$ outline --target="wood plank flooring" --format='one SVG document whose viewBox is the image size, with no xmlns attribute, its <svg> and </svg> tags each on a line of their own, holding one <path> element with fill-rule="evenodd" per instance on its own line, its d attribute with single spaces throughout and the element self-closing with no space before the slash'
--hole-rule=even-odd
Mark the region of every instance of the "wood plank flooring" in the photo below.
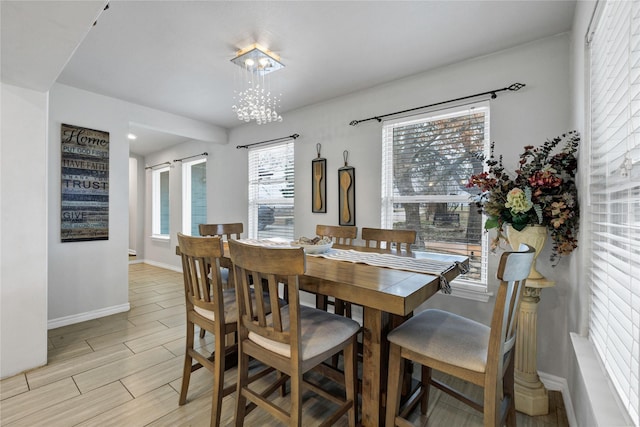
<svg viewBox="0 0 640 427">
<path fill-rule="evenodd" d="M 208 371 L 202 368 L 192 375 L 187 404 L 178 407 L 178 396 L 181 382 L 185 326 L 181 274 L 145 264 L 130 264 L 129 285 L 131 311 L 51 330 L 48 334 L 48 365 L 0 381 L 0 426 L 209 426 L 212 379 Z M 482 426 L 481 414 L 432 388 L 428 412 L 430 426 Z M 531 427 L 569 426 L 560 392 L 550 392 L 550 414 L 532 418 L 518 412 L 518 426 Z M 305 426 L 319 425 L 319 419 L 335 407 L 309 392 L 305 396 Z M 246 418 L 246 426 L 275 426 L 279 424 L 259 410 L 255 410 Z M 231 425 L 233 421 L 235 393 L 223 399 L 222 425 Z M 424 426 L 428 418 L 417 411 L 411 416 L 415 426 Z M 214 349 L 210 333 L 196 343 L 207 350 Z M 236 380 L 236 370 L 231 369 L 224 380 L 230 384 Z M 466 391 L 478 397 L 482 391 L 469 385 Z M 287 397 L 277 397 L 274 402 L 287 405 Z M 337 425 L 347 425 L 344 416 Z"/>
</svg>

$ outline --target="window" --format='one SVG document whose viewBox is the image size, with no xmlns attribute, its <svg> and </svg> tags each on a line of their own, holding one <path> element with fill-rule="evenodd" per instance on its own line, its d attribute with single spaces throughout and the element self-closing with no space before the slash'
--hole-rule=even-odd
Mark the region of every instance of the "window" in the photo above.
<svg viewBox="0 0 640 427">
<path fill-rule="evenodd" d="M 294 148 L 293 141 L 249 150 L 249 229 L 248 234 L 250 238 L 259 238 L 280 237 L 291 240 L 294 238 Z"/>
<path fill-rule="evenodd" d="M 199 224 L 206 223 L 207 216 L 206 171 L 206 158 L 183 163 L 183 190 L 182 194 L 183 202 L 183 225 L 182 229 L 184 234 L 195 236 L 199 236 Z"/>
<path fill-rule="evenodd" d="M 635 425 L 639 425 L 640 317 L 640 81 L 638 77 L 640 73 L 640 2 L 606 2 L 602 7 L 589 49 L 590 61 L 590 153 L 588 223 L 592 240 L 589 254 L 591 263 L 589 273 L 591 296 L 589 335 L 615 388 Z"/>
<path fill-rule="evenodd" d="M 486 289 L 487 277 L 487 237 L 483 230 L 483 218 L 469 197 L 478 191 L 466 188 L 468 177 L 483 170 L 482 154 L 489 151 L 489 112 L 488 103 L 477 103 L 470 107 L 452 109 L 385 122 L 383 126 L 382 193 L 382 227 L 387 228 L 414 229 L 418 232 L 414 251 L 435 251 L 470 256 L 471 272 L 456 281 L 460 284 L 465 282 L 473 287 L 479 285 Z"/>
<path fill-rule="evenodd" d="M 152 171 L 152 230 L 152 235 L 160 237 L 169 237 L 169 167 L 157 169 Z"/>
</svg>

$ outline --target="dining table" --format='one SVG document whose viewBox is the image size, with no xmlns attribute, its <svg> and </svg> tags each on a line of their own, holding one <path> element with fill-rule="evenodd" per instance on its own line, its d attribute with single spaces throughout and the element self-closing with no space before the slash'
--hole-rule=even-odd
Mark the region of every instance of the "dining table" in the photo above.
<svg viewBox="0 0 640 427">
<path fill-rule="evenodd" d="M 318 295 L 329 296 L 363 307 L 363 314 L 361 412 L 361 425 L 366 426 L 379 426 L 384 424 L 385 395 L 387 375 L 388 345 L 386 338 L 395 322 L 408 316 L 420 305 L 442 289 L 449 290 L 448 283 L 468 270 L 469 259 L 465 256 L 428 252 L 396 252 L 364 247 L 335 245 L 325 254 L 307 254 L 305 275 L 299 277 L 299 289 Z M 430 269 L 438 271 L 428 272 L 419 266 L 434 260 L 440 267 Z M 414 260 L 409 266 L 397 265 L 398 258 L 409 258 Z M 358 253 L 373 254 L 372 261 L 359 261 Z M 229 256 L 227 244 L 225 245 L 225 256 Z"/>
</svg>

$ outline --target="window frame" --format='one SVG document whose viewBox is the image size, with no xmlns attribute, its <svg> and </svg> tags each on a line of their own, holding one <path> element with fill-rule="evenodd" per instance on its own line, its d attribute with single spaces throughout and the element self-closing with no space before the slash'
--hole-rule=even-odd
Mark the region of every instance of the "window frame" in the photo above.
<svg viewBox="0 0 640 427">
<path fill-rule="evenodd" d="M 152 170 L 152 237 L 159 239 L 170 239 L 170 212 L 167 212 L 168 218 L 167 233 L 162 233 L 162 216 L 163 212 L 162 205 L 162 192 L 161 175 L 166 172 L 169 180 L 167 184 L 167 193 L 166 195 L 169 201 L 167 209 L 170 209 L 170 166 L 156 168 Z"/>
<path fill-rule="evenodd" d="M 590 238 L 585 250 L 585 258 L 588 271 L 586 277 L 590 290 L 589 319 L 588 323 L 589 337 L 605 373 L 629 419 L 637 425 L 640 419 L 640 383 L 638 375 L 640 315 L 638 311 L 640 296 L 638 277 L 639 266 L 633 253 L 638 250 L 637 223 L 634 218 L 639 198 L 640 161 L 638 150 L 640 146 L 637 136 L 640 126 L 637 120 L 639 109 L 637 100 L 640 93 L 640 87 L 632 82 L 636 80 L 640 67 L 629 65 L 638 63 L 640 56 L 632 47 L 638 44 L 638 36 L 634 31 L 640 10 L 640 1 L 628 2 L 605 2 L 596 6 L 593 31 L 587 34 L 586 60 L 589 71 L 586 79 L 588 104 L 586 125 L 588 132 L 586 149 L 588 169 L 587 173 L 585 221 Z"/>
<path fill-rule="evenodd" d="M 295 153 L 294 140 L 281 142 L 249 148 L 248 153 L 248 228 L 247 233 L 249 238 L 255 239 L 260 238 L 283 238 L 289 240 L 293 240 L 295 231 L 295 218 L 291 217 L 290 221 L 282 228 L 291 232 L 282 233 L 276 230 L 271 230 L 268 232 L 259 229 L 260 216 L 259 211 L 261 206 L 278 207 L 276 206 L 288 207 L 290 204 L 292 212 L 295 212 Z M 291 169 L 283 172 L 282 184 L 290 189 L 292 193 L 291 197 L 281 197 L 270 194 L 270 197 L 261 197 L 261 176 L 271 176 L 272 169 L 259 170 L 257 158 L 262 152 L 284 150 L 287 157 L 283 160 L 283 164 L 289 162 Z M 275 221 L 276 212 L 273 213 Z"/>
<path fill-rule="evenodd" d="M 182 168 L 182 233 L 186 235 L 193 235 L 198 236 L 200 233 L 192 234 L 193 201 L 192 198 L 192 168 L 197 165 L 204 163 L 207 164 L 207 157 L 190 161 L 183 161 Z M 207 190 L 205 181 L 205 222 L 206 220 L 207 201 L 206 196 Z M 205 179 L 206 181 L 206 171 L 205 173 Z"/>
<path fill-rule="evenodd" d="M 484 112 L 484 139 L 483 154 L 488 157 L 490 149 L 490 107 L 488 101 L 479 101 L 471 104 L 436 110 L 383 122 L 382 133 L 381 221 L 381 227 L 386 228 L 393 228 L 393 205 L 397 203 L 432 203 L 436 202 L 457 203 L 468 203 L 470 209 L 477 209 L 468 195 L 429 195 L 397 196 L 393 194 L 394 188 L 393 157 L 393 128 L 402 127 L 417 123 L 433 121 L 456 117 L 462 117 L 479 112 Z M 479 281 L 458 277 L 452 283 L 455 296 L 487 302 L 491 295 L 488 291 L 488 276 L 489 242 L 488 234 L 482 227 L 480 244 L 482 253 L 480 258 L 481 268 Z M 483 213 L 481 220 L 481 225 L 486 221 L 486 217 Z M 483 163 L 483 170 L 487 169 L 487 165 Z"/>
</svg>

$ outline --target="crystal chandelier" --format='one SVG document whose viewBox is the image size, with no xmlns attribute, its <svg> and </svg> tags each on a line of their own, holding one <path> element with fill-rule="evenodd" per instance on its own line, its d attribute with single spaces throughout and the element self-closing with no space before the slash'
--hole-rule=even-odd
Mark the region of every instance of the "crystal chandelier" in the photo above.
<svg viewBox="0 0 640 427">
<path fill-rule="evenodd" d="M 240 75 L 240 89 L 235 96 L 235 104 L 231 107 L 240 120 L 247 122 L 255 120 L 258 125 L 271 122 L 282 122 L 282 116 L 277 112 L 280 108 L 280 97 L 271 93 L 270 77 L 268 74 L 284 67 L 278 56 L 256 44 L 239 51 L 236 57 L 230 60 L 241 68 Z"/>
</svg>

